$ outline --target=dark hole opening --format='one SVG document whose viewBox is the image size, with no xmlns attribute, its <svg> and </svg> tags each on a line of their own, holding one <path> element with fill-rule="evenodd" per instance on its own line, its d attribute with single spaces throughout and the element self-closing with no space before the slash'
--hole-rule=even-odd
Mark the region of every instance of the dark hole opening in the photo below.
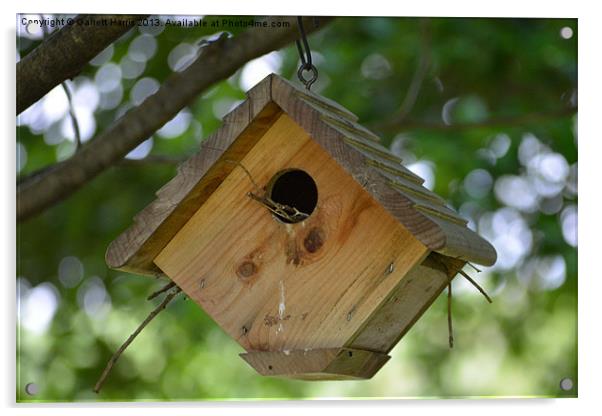
<svg viewBox="0 0 602 416">
<path fill-rule="evenodd" d="M 274 176 L 268 188 L 269 196 L 271 200 L 278 203 L 295 209 L 308 216 L 313 212 L 317 204 L 318 196 L 318 192 L 316 184 L 312 177 L 303 170 L 295 169 L 291 169 L 280 172 Z M 292 220 L 279 214 L 275 214 L 280 220 L 286 223 L 295 223 L 303 220 L 307 217 L 299 214 Z"/>
</svg>

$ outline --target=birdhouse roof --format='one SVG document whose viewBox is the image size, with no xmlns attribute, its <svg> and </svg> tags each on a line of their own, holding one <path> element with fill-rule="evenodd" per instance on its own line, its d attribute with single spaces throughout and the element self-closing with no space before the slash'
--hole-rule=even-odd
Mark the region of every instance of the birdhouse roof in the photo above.
<svg viewBox="0 0 602 416">
<path fill-rule="evenodd" d="M 402 165 L 402 160 L 380 144 L 379 137 L 359 124 L 357 116 L 333 101 L 307 90 L 299 88 L 272 73 L 247 92 L 247 99 L 224 117 L 222 126 L 203 142 L 199 151 L 178 167 L 176 176 L 156 193 L 157 198 L 135 216 L 133 225 L 111 243 L 105 256 L 109 267 L 147 275 L 163 274 L 152 261 L 204 202 L 221 180 L 214 181 L 210 186 L 199 186 L 201 180 L 213 165 L 228 152 L 228 148 L 242 135 L 256 134 L 267 131 L 278 114 L 284 112 L 298 124 L 379 203 L 420 241 L 431 250 L 452 257 L 485 265 L 494 264 L 497 255 L 491 244 L 467 227 L 467 221 L 446 205 L 445 200 L 422 185 L 425 181 Z"/>
</svg>

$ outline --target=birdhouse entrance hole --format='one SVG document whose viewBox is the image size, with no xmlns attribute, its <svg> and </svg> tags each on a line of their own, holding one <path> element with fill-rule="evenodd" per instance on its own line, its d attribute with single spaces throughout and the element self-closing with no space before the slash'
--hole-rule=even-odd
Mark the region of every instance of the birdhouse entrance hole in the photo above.
<svg viewBox="0 0 602 416">
<path fill-rule="evenodd" d="M 317 204 L 318 196 L 317 186 L 313 178 L 305 171 L 298 169 L 287 169 L 277 173 L 269 182 L 267 190 L 268 197 L 275 202 L 298 211 L 302 215 L 296 215 L 287 217 L 274 213 L 275 217 L 285 223 L 294 223 L 302 221 L 310 215 L 314 210 Z"/>
</svg>

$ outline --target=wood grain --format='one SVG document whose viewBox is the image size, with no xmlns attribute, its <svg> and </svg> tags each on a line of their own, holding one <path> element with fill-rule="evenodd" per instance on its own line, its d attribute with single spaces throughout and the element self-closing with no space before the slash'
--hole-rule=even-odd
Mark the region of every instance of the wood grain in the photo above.
<svg viewBox="0 0 602 416">
<path fill-rule="evenodd" d="M 400 224 L 287 115 L 281 114 L 278 119 L 242 160 L 242 164 L 260 186 L 268 183 L 273 175 L 284 169 L 299 168 L 310 174 L 318 186 L 318 205 L 308 220 L 295 224 L 285 224 L 277 220 L 261 205 L 247 197 L 247 193 L 256 191 L 245 171 L 236 167 L 155 259 L 155 263 L 193 299 L 203 307 L 219 325 L 248 351 L 276 351 L 312 348 L 338 348 L 343 346 L 373 312 L 384 302 L 391 291 L 413 266 L 428 254 L 428 249 Z"/>
<path fill-rule="evenodd" d="M 332 348 L 330 349 L 307 349 L 303 350 L 267 352 L 263 351 L 244 353 L 240 356 L 259 373 L 265 376 L 275 376 L 307 380 L 337 380 L 370 379 L 389 360 L 389 356 L 381 353 L 350 348 Z"/>
</svg>

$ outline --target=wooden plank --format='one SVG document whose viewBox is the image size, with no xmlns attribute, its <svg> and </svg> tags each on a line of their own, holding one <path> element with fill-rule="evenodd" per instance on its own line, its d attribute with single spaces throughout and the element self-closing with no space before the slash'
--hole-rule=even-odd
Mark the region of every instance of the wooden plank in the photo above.
<svg viewBox="0 0 602 416">
<path fill-rule="evenodd" d="M 438 248 L 436 251 L 447 256 L 456 258 L 476 263 L 487 266 L 492 266 L 495 262 L 498 254 L 490 243 L 468 228 L 443 219 L 438 216 L 425 213 L 424 215 L 437 224 L 438 226 L 446 236 L 445 244 Z"/>
<path fill-rule="evenodd" d="M 411 328 L 446 287 L 448 283 L 457 273 L 465 263 L 436 253 L 431 253 L 422 264 L 417 265 L 402 279 L 397 288 L 392 291 L 390 296 L 356 334 L 348 344 L 350 348 L 366 349 L 388 353 Z"/>
<path fill-rule="evenodd" d="M 377 167 L 379 173 L 385 177 L 388 185 L 396 190 L 405 198 L 409 199 L 414 202 L 413 207 L 420 211 L 439 216 L 441 219 L 463 225 L 467 224 L 467 221 L 446 205 L 446 201 L 441 197 L 435 193 L 411 180 L 398 174 L 394 174 L 387 170 Z"/>
<path fill-rule="evenodd" d="M 406 179 L 415 183 L 418 185 L 422 185 L 424 183 L 424 179 L 414 173 L 400 163 L 396 163 L 379 157 L 374 155 L 370 155 L 366 161 L 367 164 L 376 168 L 381 172 L 386 172 L 395 176 Z"/>
<path fill-rule="evenodd" d="M 351 122 L 357 121 L 357 116 L 341 106 L 334 102 L 329 100 L 329 102 L 324 101 L 324 97 L 320 98 L 312 92 L 310 96 L 305 92 L 296 91 L 295 93 L 299 98 L 299 99 L 304 101 L 313 107 L 318 111 L 329 114 L 332 117 L 338 119 L 343 119 L 353 121 Z"/>
<path fill-rule="evenodd" d="M 450 209 L 446 206 L 435 205 L 421 201 L 416 201 L 414 208 L 421 212 L 439 217 L 447 221 L 452 222 L 461 226 L 467 225 L 468 221 Z"/>
<path fill-rule="evenodd" d="M 389 356 L 381 353 L 350 348 L 332 348 L 328 349 L 312 349 L 268 352 L 264 351 L 243 353 L 239 355 L 260 374 L 266 376 L 274 376 L 308 380 L 334 380 L 369 379 L 389 360 Z"/>
<path fill-rule="evenodd" d="M 278 77 L 287 87 L 293 94 L 303 100 L 312 104 L 320 109 L 320 111 L 325 111 L 329 113 L 349 120 L 353 122 L 357 121 L 359 117 L 352 112 L 338 103 L 326 97 L 322 96 L 304 88 L 299 87 L 296 85 L 283 78 Z M 273 77 L 277 77 L 277 75 L 272 74 Z"/>
<path fill-rule="evenodd" d="M 112 242 L 108 248 L 105 258 L 108 265 L 112 268 L 145 275 L 155 275 L 163 273 L 154 265 L 153 260 L 164 246 L 187 221 L 236 165 L 223 162 L 227 160 L 239 161 L 271 125 L 281 111 L 276 105 L 268 103 L 269 94 L 264 85 L 250 91 L 250 99 L 244 102 L 226 117 L 224 125 L 220 128 L 202 144 L 199 152 L 180 165 L 174 178 L 157 191 L 157 198 L 135 216 L 132 226 Z M 251 118 L 253 123 L 249 125 Z"/>
<path fill-rule="evenodd" d="M 418 264 L 414 269 L 408 273 L 383 306 L 365 324 L 347 346 L 354 348 L 367 349 L 384 352 L 389 352 L 413 325 L 447 285 L 448 277 L 442 272 Z"/>
<path fill-rule="evenodd" d="M 426 256 L 427 248 L 402 226 L 288 116 L 283 114 L 240 162 L 260 186 L 266 185 L 276 173 L 286 168 L 299 168 L 310 174 L 318 186 L 318 205 L 308 220 L 295 224 L 285 224 L 275 219 L 262 205 L 247 197 L 248 192 L 257 192 L 244 169 L 238 167 L 230 174 L 155 259 L 155 263 L 193 299 L 207 311 L 219 325 L 247 350 L 271 350 L 341 347 L 382 302 L 405 274 Z"/>
<path fill-rule="evenodd" d="M 396 178 L 387 181 L 387 184 L 392 187 L 401 191 L 412 199 L 416 199 L 425 200 L 444 207 L 445 201 L 443 198 L 422 186 L 418 186 L 410 181 L 403 180 L 400 178 Z"/>
<path fill-rule="evenodd" d="M 391 162 L 400 164 L 402 163 L 402 159 L 392 153 L 382 145 L 368 141 L 348 131 L 342 132 L 341 139 L 355 149 L 363 152 L 367 152 L 372 155 L 391 161 Z M 326 124 L 340 132 L 340 130 L 328 123 Z M 323 115 L 319 118 L 324 122 L 325 118 Z"/>
<path fill-rule="evenodd" d="M 337 129 L 342 129 L 346 134 L 351 136 L 362 142 L 380 144 L 380 138 L 375 134 L 369 130 L 359 124 L 334 116 L 330 114 L 325 113 L 321 116 L 323 121 Z"/>
</svg>

